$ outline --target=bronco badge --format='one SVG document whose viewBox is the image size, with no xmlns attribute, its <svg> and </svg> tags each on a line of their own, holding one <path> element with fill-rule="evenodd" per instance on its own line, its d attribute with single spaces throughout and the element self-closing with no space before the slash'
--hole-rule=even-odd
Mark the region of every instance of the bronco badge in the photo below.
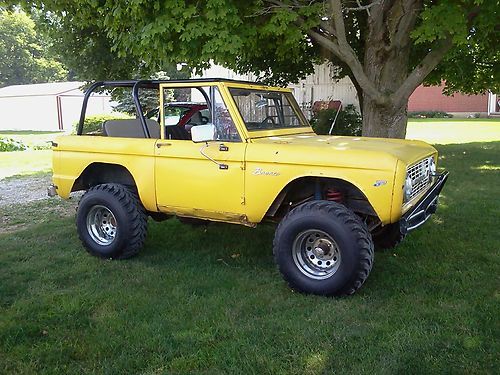
<svg viewBox="0 0 500 375">
<path fill-rule="evenodd" d="M 254 175 L 258 175 L 275 176 L 279 176 L 280 174 L 279 172 L 271 171 L 266 171 L 261 168 L 256 168 L 252 174 Z"/>
</svg>

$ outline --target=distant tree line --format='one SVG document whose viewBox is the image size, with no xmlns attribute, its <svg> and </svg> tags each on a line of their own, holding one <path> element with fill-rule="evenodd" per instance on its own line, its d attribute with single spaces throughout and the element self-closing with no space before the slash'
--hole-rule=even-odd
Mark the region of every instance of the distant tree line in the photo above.
<svg viewBox="0 0 500 375">
<path fill-rule="evenodd" d="M 60 60 L 52 52 L 50 39 L 38 31 L 34 20 L 24 12 L 20 10 L 9 10 L 1 9 L 0 14 L 0 87 L 11 85 L 59 81 L 66 80 L 68 75 L 68 71 Z"/>
</svg>

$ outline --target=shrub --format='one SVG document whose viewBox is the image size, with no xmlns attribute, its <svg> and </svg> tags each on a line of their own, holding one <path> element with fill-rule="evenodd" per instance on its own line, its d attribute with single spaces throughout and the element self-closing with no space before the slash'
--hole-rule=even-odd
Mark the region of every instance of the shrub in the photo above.
<svg viewBox="0 0 500 375">
<path fill-rule="evenodd" d="M 129 118 L 129 116 L 122 114 L 117 113 L 114 114 L 86 116 L 84 123 L 83 130 L 83 134 L 91 134 L 102 135 L 103 129 L 103 123 L 109 120 Z M 72 133 L 76 134 L 78 129 L 79 121 L 78 121 L 73 124 L 73 129 Z"/>
<path fill-rule="evenodd" d="M 30 147 L 34 150 L 50 150 L 52 149 L 52 145 L 48 142 L 46 142 L 42 144 L 36 144 Z"/>
<path fill-rule="evenodd" d="M 353 105 L 348 105 L 342 109 L 341 109 L 335 123 L 332 133 L 333 135 L 356 136 L 360 136 L 362 128 L 362 119 L 360 114 Z M 316 112 L 311 120 L 311 124 L 316 134 L 327 135 L 338 111 L 334 109 L 326 109 L 324 110 L 320 110 Z"/>
<path fill-rule="evenodd" d="M 453 117 L 452 115 L 442 111 L 416 111 L 412 112 L 408 112 L 408 117 L 411 118 L 449 118 Z"/>
<path fill-rule="evenodd" d="M 27 146 L 22 143 L 22 142 L 9 138 L 0 137 L 0 152 L 21 151 L 27 150 Z"/>
</svg>

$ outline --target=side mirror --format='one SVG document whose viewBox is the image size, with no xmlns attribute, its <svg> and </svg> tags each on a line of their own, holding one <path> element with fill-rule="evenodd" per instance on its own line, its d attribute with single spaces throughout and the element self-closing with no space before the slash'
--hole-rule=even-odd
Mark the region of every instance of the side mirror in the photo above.
<svg viewBox="0 0 500 375">
<path fill-rule="evenodd" d="M 212 124 L 205 124 L 207 125 L 203 125 L 193 126 L 191 129 L 191 133 L 192 141 L 196 143 L 212 141 L 215 140 L 215 133 L 216 129 L 214 125 Z"/>
</svg>

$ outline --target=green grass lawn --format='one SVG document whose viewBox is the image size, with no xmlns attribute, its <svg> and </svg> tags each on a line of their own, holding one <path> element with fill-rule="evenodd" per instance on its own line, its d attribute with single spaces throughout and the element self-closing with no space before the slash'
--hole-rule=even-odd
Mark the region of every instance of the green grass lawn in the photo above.
<svg viewBox="0 0 500 375">
<path fill-rule="evenodd" d="M 430 373 L 497 373 L 500 366 L 500 291 L 499 287 L 500 243 L 498 224 L 500 216 L 500 142 L 438 146 L 441 165 L 451 172 L 438 213 L 426 225 L 414 232 L 395 251 L 376 253 L 374 270 L 366 284 L 352 298 L 336 299 L 302 295 L 288 289 L 274 266 L 271 254 L 273 227 L 264 225 L 254 229 L 222 224 L 194 227 L 172 220 L 162 223 L 150 222 L 147 243 L 139 256 L 127 261 L 104 261 L 87 255 L 77 239 L 74 223 L 74 203 L 54 199 L 0 209 L 2 218 L 0 243 L 0 373 L 73 374 L 89 373 L 172 374 L 205 374 Z"/>
<path fill-rule="evenodd" d="M 0 133 L 0 138 L 5 137 L 20 141 L 30 148 L 26 151 L 0 152 L 0 180 L 4 178 L 19 175 L 23 175 L 50 171 L 52 162 L 50 149 L 40 150 L 32 149 L 35 147 L 47 147 L 49 142 L 55 139 L 62 132 L 47 132 L 25 131 L 6 131 L 2 130 Z"/>
<path fill-rule="evenodd" d="M 52 154 L 51 150 L 28 150 L 26 151 L 0 152 L 0 180 L 7 177 L 18 175 L 23 175 L 50 171 L 52 163 Z"/>
</svg>

